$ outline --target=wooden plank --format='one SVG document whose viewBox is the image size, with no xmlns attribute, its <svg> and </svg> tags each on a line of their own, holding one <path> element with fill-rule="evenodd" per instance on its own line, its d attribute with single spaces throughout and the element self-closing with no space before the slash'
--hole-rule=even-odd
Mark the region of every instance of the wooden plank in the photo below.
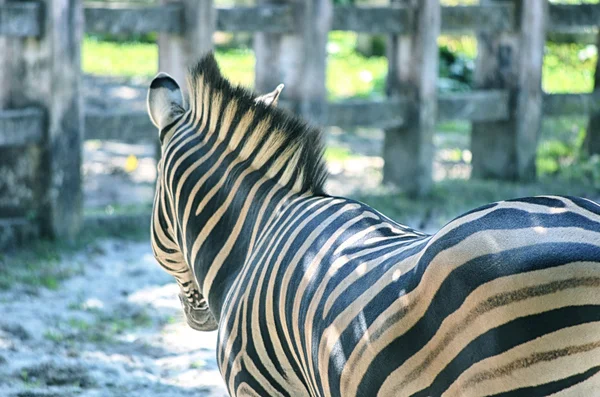
<svg viewBox="0 0 600 397">
<path fill-rule="evenodd" d="M 131 34 L 142 34 L 152 32 L 182 33 L 183 28 L 183 7 L 176 5 L 170 4 L 151 6 L 111 5 L 107 7 L 106 3 L 92 4 L 86 3 L 85 14 L 85 28 L 87 33 Z"/>
<path fill-rule="evenodd" d="M 587 32 L 553 32 L 549 31 L 551 32 L 547 32 L 546 42 L 559 43 L 574 43 L 586 45 L 595 45 L 596 41 L 597 33 L 591 31 Z"/>
<path fill-rule="evenodd" d="M 152 32 L 182 33 L 184 24 L 185 12 L 181 6 L 174 4 L 165 4 L 157 6 L 135 6 L 127 5 L 107 6 L 103 3 L 85 3 L 86 33 L 136 34 Z M 278 4 L 250 7 L 216 8 L 216 29 L 223 31 L 239 31 L 281 33 L 287 33 L 295 30 L 297 21 L 293 19 L 293 11 L 288 5 Z M 356 32 L 401 34 L 409 31 L 408 8 L 394 6 L 380 7 L 337 6 L 333 8 L 332 30 L 356 31 Z M 514 6 L 508 2 L 504 4 L 442 7 L 442 33 L 459 33 L 477 31 L 513 31 L 517 23 Z M 551 4 L 548 30 L 553 32 L 583 31 L 600 26 L 600 4 L 567 5 Z M 0 9 L 0 34 L 23 36 L 39 35 L 41 30 L 38 22 L 41 18 L 41 7 L 36 2 L 10 3 Z"/>
<path fill-rule="evenodd" d="M 46 236 L 71 240 L 79 233 L 82 223 L 82 211 L 83 199 L 81 169 L 82 160 L 83 108 L 81 94 L 81 46 L 84 30 L 83 2 L 70 0 L 44 0 L 45 18 L 45 31 L 38 42 L 27 42 L 25 51 L 28 70 L 25 74 L 28 78 L 27 84 L 23 90 L 34 100 L 44 104 L 47 116 L 46 149 L 41 179 L 45 185 L 40 199 L 41 207 L 39 211 L 43 226 L 42 231 Z"/>
<path fill-rule="evenodd" d="M 42 4 L 36 1 L 24 1 L 22 2 L 8 2 L 0 5 L 0 36 L 19 37 L 37 37 L 42 34 L 43 24 L 43 9 Z"/>
<path fill-rule="evenodd" d="M 255 88 L 257 92 L 264 93 L 271 91 L 280 84 L 283 80 L 282 60 L 281 59 L 282 52 L 281 44 L 283 37 L 282 33 L 272 32 L 257 32 L 254 36 L 253 45 L 256 59 L 255 64 Z M 291 8 L 289 4 L 285 4 L 285 0 L 257 0 L 258 6 L 263 7 L 282 6 Z"/>
<path fill-rule="evenodd" d="M 409 12 L 407 8 L 395 6 L 396 7 L 367 7 L 345 6 L 336 6 L 333 10 L 332 24 L 331 29 L 335 30 L 352 31 L 370 33 L 391 33 L 400 34 L 409 31 Z"/>
<path fill-rule="evenodd" d="M 29 243 L 39 237 L 39 228 L 35 221 L 25 218 L 4 218 L 0 220 L 0 251 L 8 250 L 23 246 Z"/>
<path fill-rule="evenodd" d="M 514 4 L 509 3 L 503 4 L 490 4 L 475 6 L 460 6 L 442 7 L 441 13 L 442 19 L 442 25 L 441 30 L 445 33 L 458 33 L 478 31 L 512 31 L 516 29 L 515 10 Z"/>
<path fill-rule="evenodd" d="M 324 122 L 325 125 L 332 126 L 349 127 L 347 128 L 356 127 L 390 128 L 401 126 L 404 122 L 404 117 L 405 101 L 398 98 L 376 101 L 356 100 L 351 100 L 328 104 L 328 114 Z"/>
<path fill-rule="evenodd" d="M 178 81 L 182 88 L 186 91 L 186 79 L 187 69 L 202 56 L 213 49 L 213 34 L 215 30 L 216 18 L 216 10 L 213 5 L 213 0 L 161 0 L 161 4 L 176 6 L 183 10 L 182 26 L 186 27 L 182 32 L 162 32 L 158 37 L 159 55 L 159 71 L 168 73 Z"/>
<path fill-rule="evenodd" d="M 549 4 L 549 15 L 548 30 L 554 32 L 567 32 L 588 30 L 591 28 L 598 28 L 600 25 L 600 4 L 581 4 L 577 5 Z"/>
<path fill-rule="evenodd" d="M 441 8 L 438 0 L 425 0 L 418 2 L 403 0 L 398 5 L 413 4 L 411 19 L 412 20 L 410 36 L 391 36 L 388 48 L 389 68 L 387 86 L 388 95 L 392 98 L 403 96 L 408 103 L 397 111 L 405 113 L 405 122 L 401 127 L 386 129 L 383 155 L 384 159 L 384 181 L 395 184 L 411 195 L 421 196 L 429 192 L 433 184 L 432 173 L 434 148 L 433 143 L 437 113 L 438 48 L 437 41 L 441 27 Z"/>
<path fill-rule="evenodd" d="M 553 116 L 587 115 L 600 111 L 600 90 L 598 90 L 593 93 L 585 94 L 545 94 L 543 102 L 543 111 L 544 115 L 552 117 Z"/>
<path fill-rule="evenodd" d="M 241 31 L 273 33 L 288 33 L 293 32 L 296 28 L 296 22 L 293 18 L 292 8 L 288 5 L 260 5 L 256 7 L 217 8 L 217 13 L 216 30 L 221 31 L 236 32 Z"/>
<path fill-rule="evenodd" d="M 117 111 L 111 112 L 94 111 L 85 113 L 85 140 L 95 139 L 100 140 L 114 140 L 128 142 L 133 142 L 146 141 L 155 142 L 157 137 L 156 127 L 150 121 L 146 112 L 121 112 Z"/>
<path fill-rule="evenodd" d="M 475 72 L 475 88 L 485 90 L 496 89 L 509 91 L 511 100 L 508 118 L 495 121 L 479 121 L 473 124 L 471 139 L 471 148 L 473 155 L 473 177 L 512 180 L 530 180 L 535 178 L 535 158 L 538 138 L 541 126 L 542 105 L 541 75 L 545 37 L 545 27 L 547 2 L 543 0 L 513 0 L 517 8 L 520 30 L 519 34 L 508 32 L 480 32 L 478 36 L 478 57 Z M 485 4 L 499 2 L 504 0 L 487 0 Z"/>
<path fill-rule="evenodd" d="M 282 93 L 282 100 L 289 100 L 293 105 L 293 110 L 299 114 L 316 122 L 321 123 L 326 114 L 326 96 L 327 92 L 325 84 L 326 64 L 327 53 L 326 49 L 333 11 L 333 6 L 331 0 L 285 0 L 285 4 L 291 6 L 294 13 L 293 18 L 297 23 L 297 29 L 294 33 L 282 35 L 278 47 L 274 50 L 279 52 L 275 57 L 279 64 L 271 65 L 271 69 L 261 61 L 261 70 L 265 73 L 271 72 L 281 78 L 280 82 L 285 84 L 285 88 Z"/>
<path fill-rule="evenodd" d="M 486 121 L 493 121 L 506 120 L 510 117 L 509 102 L 509 92 L 506 90 L 483 90 L 461 93 L 443 94 L 438 97 L 438 121 L 455 120 Z"/>
<path fill-rule="evenodd" d="M 402 34 L 408 33 L 410 29 L 409 22 L 410 12 L 408 8 L 398 6 L 376 7 L 336 6 L 333 13 L 332 30 L 338 30 L 362 32 L 375 34 L 379 33 Z M 464 6 L 442 7 L 441 12 L 442 24 L 441 31 L 445 33 L 459 33 L 477 31 L 512 31 L 516 27 L 514 6 L 509 3 L 478 6 Z"/>
<path fill-rule="evenodd" d="M 22 146 L 40 143 L 43 137 L 44 129 L 44 114 L 42 109 L 30 107 L 21 109 L 12 110 L 0 110 L 0 146 Z"/>
</svg>

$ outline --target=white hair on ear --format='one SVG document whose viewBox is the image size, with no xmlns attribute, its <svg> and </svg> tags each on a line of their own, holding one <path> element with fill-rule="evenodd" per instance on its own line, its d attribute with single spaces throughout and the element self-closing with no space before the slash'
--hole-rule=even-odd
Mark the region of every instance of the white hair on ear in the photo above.
<svg viewBox="0 0 600 397">
<path fill-rule="evenodd" d="M 279 97 L 284 87 L 284 84 L 279 84 L 274 91 L 258 97 L 255 100 L 256 104 L 257 103 L 261 102 L 268 106 L 277 106 L 278 100 Z"/>
</svg>

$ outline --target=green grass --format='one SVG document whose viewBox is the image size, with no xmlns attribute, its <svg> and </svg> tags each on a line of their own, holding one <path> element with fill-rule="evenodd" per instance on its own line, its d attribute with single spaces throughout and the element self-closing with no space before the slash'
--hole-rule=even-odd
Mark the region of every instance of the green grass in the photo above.
<svg viewBox="0 0 600 397">
<path fill-rule="evenodd" d="M 118 76 L 141 76 L 150 77 L 156 74 L 158 69 L 158 48 L 156 44 L 140 43 L 132 43 L 126 42 L 122 43 L 98 41 L 87 36 L 82 45 L 82 67 L 84 72 L 97 75 Z"/>
<path fill-rule="evenodd" d="M 330 146 L 325 149 L 324 157 L 327 162 L 334 161 L 344 161 L 352 158 L 357 156 L 349 149 L 342 147 L 336 147 Z"/>
<path fill-rule="evenodd" d="M 95 318 L 88 320 L 73 317 L 62 323 L 55 328 L 48 330 L 44 333 L 44 338 L 57 344 L 65 344 L 69 345 L 79 341 L 84 341 L 96 343 L 114 343 L 118 337 L 126 332 L 153 325 L 154 321 L 145 308 L 140 310 L 132 315 L 127 316 L 117 313 L 106 313 L 101 311 L 95 312 Z"/>
<path fill-rule="evenodd" d="M 580 44 L 563 44 L 547 43 L 542 79 L 542 85 L 545 92 L 552 93 L 583 93 L 593 91 L 595 66 L 598 58 L 597 52 L 594 46 L 588 46 Z"/>
</svg>

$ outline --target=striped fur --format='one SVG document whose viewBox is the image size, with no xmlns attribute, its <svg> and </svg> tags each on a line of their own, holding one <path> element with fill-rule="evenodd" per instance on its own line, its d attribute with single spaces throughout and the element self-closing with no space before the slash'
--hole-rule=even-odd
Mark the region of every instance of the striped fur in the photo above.
<svg viewBox="0 0 600 397">
<path fill-rule="evenodd" d="M 489 204 L 459 217 L 433 235 L 426 235 L 392 221 L 366 205 L 346 198 L 330 197 L 323 193 L 324 171 L 319 133 L 282 111 L 254 101 L 257 96 L 229 85 L 221 76 L 212 56 L 205 57 L 191 72 L 188 84 L 191 104 L 161 132 L 163 143 L 152 226 L 152 244 L 157 261 L 180 283 L 185 314 L 191 326 L 199 330 L 218 329 L 217 361 L 231 396 L 507 396 L 589 396 L 600 394 L 600 206 L 583 198 L 537 197 Z"/>
</svg>

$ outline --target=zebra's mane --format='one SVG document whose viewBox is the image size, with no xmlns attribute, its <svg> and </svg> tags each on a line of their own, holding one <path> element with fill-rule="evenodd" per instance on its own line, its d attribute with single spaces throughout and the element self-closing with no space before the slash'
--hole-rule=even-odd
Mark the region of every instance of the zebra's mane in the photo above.
<svg viewBox="0 0 600 397">
<path fill-rule="evenodd" d="M 251 121 L 246 120 L 247 124 L 264 127 L 251 130 L 242 137 L 237 137 L 240 147 L 253 142 L 257 146 L 253 148 L 244 148 L 240 151 L 248 153 L 258 148 L 260 142 L 262 148 L 271 145 L 275 149 L 266 151 L 273 158 L 279 157 L 285 161 L 293 157 L 293 161 L 288 161 L 289 174 L 295 173 L 295 187 L 302 192 L 310 191 L 317 194 L 323 194 L 323 186 L 326 180 L 327 174 L 323 156 L 322 134 L 320 130 L 309 125 L 300 118 L 285 110 L 259 102 L 254 101 L 258 95 L 242 87 L 233 85 L 222 75 L 212 52 L 203 57 L 197 64 L 189 69 L 188 82 L 190 97 L 190 106 L 200 107 L 206 105 L 202 103 L 206 99 L 207 91 L 210 109 L 220 109 L 221 114 L 226 115 L 229 110 L 228 106 L 233 108 L 235 114 L 231 117 L 234 121 L 230 130 L 235 129 L 235 123 L 241 123 L 245 115 L 250 117 Z M 252 139 L 248 138 L 252 134 Z"/>
</svg>

